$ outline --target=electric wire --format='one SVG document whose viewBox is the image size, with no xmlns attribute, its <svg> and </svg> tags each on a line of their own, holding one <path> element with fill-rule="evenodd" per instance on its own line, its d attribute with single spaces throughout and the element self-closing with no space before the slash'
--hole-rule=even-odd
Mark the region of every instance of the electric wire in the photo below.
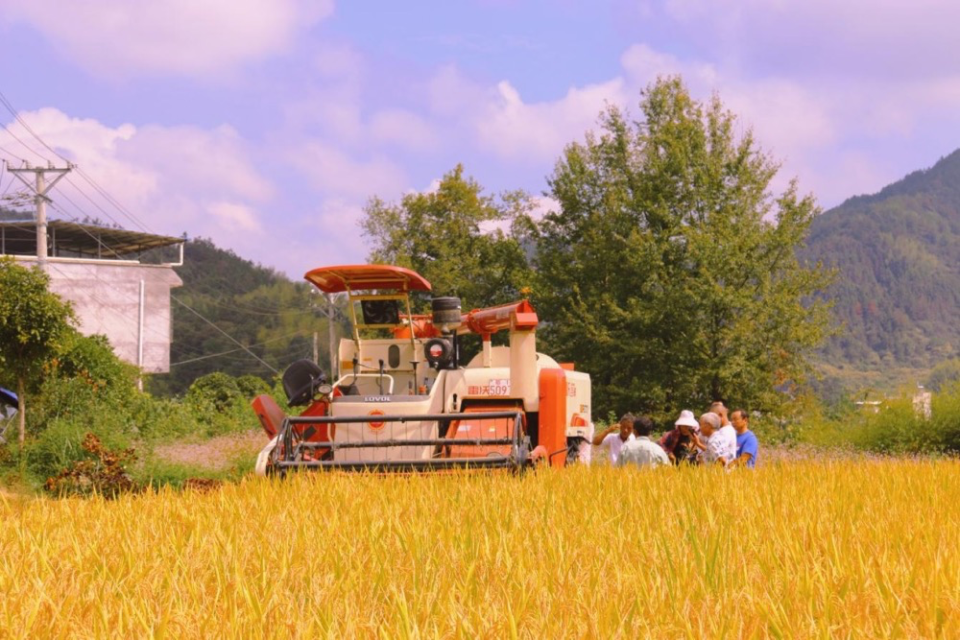
<svg viewBox="0 0 960 640">
<path fill-rule="evenodd" d="M 148 228 L 138 217 L 121 204 L 83 170 L 76 168 L 77 174 L 95 189 L 99 194 L 128 218 L 146 232 Z M 4 94 L 0 90 L 0 102 L 19 124 L 45 148 L 68 164 L 70 161 L 41 138 L 25 121 Z M 214 323 L 194 309 L 171 294 L 172 299 L 218 331 L 274 373 L 278 371 Z M 27 150 L 51 164 L 50 159 L 29 146 L 6 125 L 2 125 L 4 130 L 15 140 Z M 68 181 L 110 219 L 119 224 L 114 218 L 95 202 L 73 182 Z M 101 246 L 105 246 L 101 239 L 96 237 L 85 228 L 82 230 Z M 51 204 L 52 208 L 67 216 L 79 224 L 77 218 Z M 84 211 L 74 202 L 67 197 L 64 198 L 80 211 Z M 4 149 L 12 157 L 17 158 L 16 155 Z M 104 284 L 99 277 L 95 276 L 99 283 Z M 36 189 L 31 187 L 32 191 L 37 195 Z M 59 273 L 63 274 L 62 270 L 56 269 Z"/>
<path fill-rule="evenodd" d="M 0 103 L 14 116 L 15 120 L 46 148 L 55 155 L 66 162 L 70 161 L 41 139 L 23 119 L 4 94 L 0 90 Z M 38 153 L 36 154 L 43 158 L 48 161 L 50 160 Z"/>
<path fill-rule="evenodd" d="M 278 371 L 272 367 L 246 348 L 232 337 L 209 320 L 191 308 L 190 310 L 203 320 L 212 326 L 249 353 L 253 357 L 261 362 L 275 373 Z M 105 282 L 94 272 L 94 277 L 99 284 L 109 287 L 119 292 L 115 286 Z M 51 202 L 51 207 L 75 221 L 78 220 L 74 217 Z M 103 242 L 91 233 L 85 227 L 81 227 L 83 232 L 96 241 Z M 178 303 L 186 305 L 178 300 L 171 294 L 171 299 L 177 300 Z M 94 295 L 95 302 L 102 304 L 102 300 L 98 300 Z M 63 275 L 66 275 L 61 269 L 56 270 Z M 36 189 L 31 186 L 31 190 L 36 194 Z M 119 255 L 116 251 L 111 249 L 115 254 Z"/>
<path fill-rule="evenodd" d="M 170 294 L 171 299 L 187 309 L 236 344 L 253 357 L 260 362 L 274 373 L 279 373 L 277 369 L 273 367 L 246 347 L 241 343 L 224 331 L 214 323 L 172 294 Z"/>
<path fill-rule="evenodd" d="M 240 351 L 242 349 L 237 348 L 217 353 L 192 358 L 174 363 L 170 365 L 172 367 L 222 356 Z M 253 345 L 248 345 L 252 348 L 262 346 L 279 341 L 284 339 L 288 339 L 307 332 L 308 330 L 304 329 Z"/>
<path fill-rule="evenodd" d="M 83 169 L 75 167 L 76 173 L 89 184 L 109 203 L 135 224 L 145 231 L 153 233 L 135 214 L 125 207 L 102 187 Z M 18 123 L 35 139 L 44 147 L 66 163 L 71 164 L 70 160 L 51 146 L 33 130 L 25 120 L 20 116 L 18 111 L 0 90 L 0 102 L 13 116 Z M 26 148 L 49 163 L 50 160 L 27 145 L 7 127 L 3 127 Z"/>
</svg>

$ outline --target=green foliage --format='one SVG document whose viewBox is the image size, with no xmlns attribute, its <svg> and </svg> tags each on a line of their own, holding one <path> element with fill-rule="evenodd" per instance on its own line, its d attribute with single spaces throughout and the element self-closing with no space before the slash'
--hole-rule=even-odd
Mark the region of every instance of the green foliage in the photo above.
<svg viewBox="0 0 960 640">
<path fill-rule="evenodd" d="M 55 352 L 74 318 L 70 305 L 48 291 L 49 277 L 39 269 L 20 266 L 8 257 L 0 257 L 0 362 L 3 380 L 7 383 L 39 373 L 43 365 Z"/>
<path fill-rule="evenodd" d="M 24 450 L 24 456 L 27 469 L 40 481 L 57 475 L 61 472 L 90 457 L 88 452 L 83 447 L 84 438 L 92 432 L 108 450 L 123 450 L 133 446 L 133 439 L 113 422 L 89 421 L 77 421 L 66 419 L 57 419 L 28 442 Z"/>
<path fill-rule="evenodd" d="M 883 400 L 877 405 L 856 406 L 849 400 L 844 406 L 824 407 L 811 398 L 807 412 L 798 420 L 793 442 L 802 442 L 828 448 L 854 448 L 867 452 L 894 455 L 960 454 L 960 382 L 944 386 L 940 393 L 933 393 L 930 418 L 925 417 L 913 403 L 913 388 L 901 389 L 897 398 Z"/>
<path fill-rule="evenodd" d="M 216 372 L 198 378 L 190 387 L 187 394 L 187 400 L 194 405 L 200 407 L 211 407 L 218 412 L 223 412 L 242 397 L 241 392 L 236 379 L 229 375 L 221 372 Z"/>
<path fill-rule="evenodd" d="M 240 394 L 240 398 L 244 400 L 251 400 L 257 396 L 263 394 L 270 393 L 271 389 L 270 385 L 261 378 L 256 376 L 248 375 L 238 377 L 235 382 Z"/>
<path fill-rule="evenodd" d="M 568 146 L 548 182 L 560 209 L 544 218 L 537 241 L 536 306 L 549 321 L 542 334 L 549 343 L 548 352 L 592 373 L 595 406 L 668 416 L 687 406 L 705 406 L 714 398 L 725 398 L 754 409 L 775 410 L 787 397 L 781 392 L 802 383 L 809 369 L 804 355 L 825 336 L 827 306 L 811 297 L 828 282 L 829 274 L 800 266 L 794 254 L 818 210 L 811 197 L 799 197 L 795 183 L 777 196 L 769 188 L 778 166 L 758 149 L 750 131 L 737 138 L 735 118 L 716 99 L 706 106 L 694 101 L 678 78 L 657 81 L 643 93 L 641 122 L 632 122 L 615 107 L 600 115 L 601 132 Z"/>
<path fill-rule="evenodd" d="M 934 433 L 933 425 L 915 412 L 911 400 L 907 398 L 886 402 L 880 411 L 865 413 L 863 418 L 853 431 L 853 443 L 860 448 L 881 453 L 895 454 L 902 453 L 929 453 L 940 449 L 938 439 Z"/>
<path fill-rule="evenodd" d="M 953 358 L 940 363 L 932 369 L 926 382 L 925 386 L 932 391 L 938 392 L 953 384 L 960 380 L 960 358 Z"/>
<path fill-rule="evenodd" d="M 0 257 L 0 384 L 15 386 L 20 400 L 20 428 L 19 441 L 22 447 L 25 439 L 26 391 L 35 389 L 40 378 L 43 367 L 61 345 L 61 341 L 68 332 L 74 316 L 70 305 L 48 290 L 49 277 L 38 268 L 28 268 L 17 265 L 10 257 Z"/>
<path fill-rule="evenodd" d="M 388 204 L 378 198 L 372 198 L 365 208 L 361 224 L 364 235 L 375 247 L 369 258 L 370 262 L 391 264 L 410 268 L 424 276 L 433 286 L 433 295 L 460 297 L 465 310 L 500 304 L 517 299 L 531 277 L 519 229 L 528 224 L 532 203 L 522 192 L 506 193 L 499 200 L 482 194 L 482 188 L 474 179 L 465 177 L 462 165 L 443 176 L 435 192 L 406 194 L 399 204 Z M 506 233 L 495 225 L 509 226 L 512 232 Z"/>
<path fill-rule="evenodd" d="M 165 486 L 170 486 L 177 489 L 182 488 L 190 481 L 196 479 L 226 481 L 236 481 L 253 473 L 256 461 L 256 456 L 239 456 L 231 460 L 225 468 L 219 469 L 198 468 L 195 466 L 165 461 L 155 458 L 151 458 L 133 472 L 133 476 L 139 485 L 150 486 L 158 489 Z"/>
<path fill-rule="evenodd" d="M 85 336 L 72 329 L 68 332 L 49 369 L 61 378 L 83 378 L 91 384 L 100 388 L 108 388 L 131 395 L 134 391 L 137 375 L 137 368 L 120 360 L 114 353 L 107 337 L 103 335 Z"/>
</svg>

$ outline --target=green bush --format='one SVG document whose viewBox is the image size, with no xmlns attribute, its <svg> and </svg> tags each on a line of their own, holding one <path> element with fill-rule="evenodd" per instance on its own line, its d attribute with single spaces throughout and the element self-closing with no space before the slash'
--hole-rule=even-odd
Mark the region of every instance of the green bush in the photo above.
<svg viewBox="0 0 960 640">
<path fill-rule="evenodd" d="M 236 383 L 242 398 L 247 401 L 252 401 L 252 399 L 259 395 L 272 392 L 269 384 L 265 382 L 262 378 L 248 374 L 236 378 Z"/>
<path fill-rule="evenodd" d="M 930 429 L 937 442 L 939 449 L 944 452 L 952 454 L 960 454 L 960 382 L 955 382 L 943 387 L 942 393 L 934 394 L 931 409 Z"/>
<path fill-rule="evenodd" d="M 58 419 L 53 421 L 36 437 L 29 440 L 24 448 L 24 460 L 28 472 L 37 480 L 42 482 L 81 461 L 90 457 L 82 445 L 87 433 L 93 433 L 106 449 L 121 450 L 134 446 L 131 438 L 111 424 L 92 425 L 68 419 Z"/>
<path fill-rule="evenodd" d="M 205 410 L 211 408 L 219 412 L 225 411 L 237 401 L 244 398 L 236 379 L 228 374 L 220 372 L 215 372 L 196 379 L 190 387 L 186 397 L 189 402 L 199 408 Z"/>
</svg>

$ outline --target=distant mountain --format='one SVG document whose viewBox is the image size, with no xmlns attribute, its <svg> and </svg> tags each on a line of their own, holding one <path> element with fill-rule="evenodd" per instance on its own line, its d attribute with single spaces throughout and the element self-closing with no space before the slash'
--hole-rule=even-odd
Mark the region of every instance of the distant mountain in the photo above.
<svg viewBox="0 0 960 640">
<path fill-rule="evenodd" d="M 835 302 L 835 316 L 846 325 L 843 334 L 827 344 L 821 356 L 827 365 L 863 371 L 882 371 L 894 369 L 928 369 L 940 361 L 960 354 L 960 149 L 926 170 L 918 171 L 872 195 L 854 197 L 818 217 L 812 225 L 804 257 L 809 260 L 819 260 L 840 270 L 837 282 L 828 294 Z"/>
<path fill-rule="evenodd" d="M 325 299 L 313 293 L 306 282 L 291 282 L 285 275 L 242 258 L 230 251 L 216 247 L 212 241 L 202 238 L 186 242 L 184 265 L 175 269 L 185 285 L 172 291 L 173 335 L 170 373 L 151 376 L 148 386 L 153 393 L 164 395 L 183 394 L 196 377 L 218 371 L 236 375 L 252 374 L 269 380 L 274 373 L 258 359 L 281 371 L 294 360 L 313 356 L 313 333 L 318 333 L 318 353 L 321 366 L 327 368 L 328 322 L 323 314 Z M 229 338 L 224 333 L 241 343 L 258 357 L 252 356 Z M 343 327 L 338 327 L 337 336 L 344 335 Z M 194 310 L 211 322 L 206 321 L 189 309 Z"/>
</svg>

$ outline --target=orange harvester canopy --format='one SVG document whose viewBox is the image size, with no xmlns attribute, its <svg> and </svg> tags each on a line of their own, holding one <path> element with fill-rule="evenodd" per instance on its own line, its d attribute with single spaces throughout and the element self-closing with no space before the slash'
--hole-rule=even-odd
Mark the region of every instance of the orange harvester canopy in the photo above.
<svg viewBox="0 0 960 640">
<path fill-rule="evenodd" d="M 348 265 L 317 268 L 306 273 L 304 278 L 325 293 L 338 293 L 348 291 L 373 290 L 430 291 L 432 287 L 428 281 L 414 271 L 401 267 L 386 265 Z"/>
</svg>

